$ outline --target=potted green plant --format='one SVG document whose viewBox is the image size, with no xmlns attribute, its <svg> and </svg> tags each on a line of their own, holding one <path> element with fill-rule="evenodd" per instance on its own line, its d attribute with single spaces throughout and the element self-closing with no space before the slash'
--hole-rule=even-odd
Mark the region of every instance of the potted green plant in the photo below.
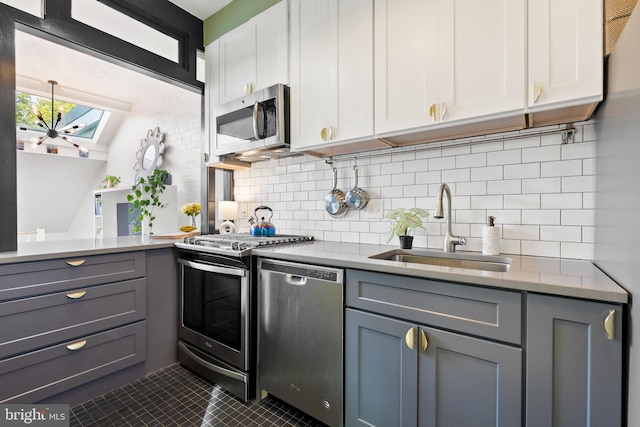
<svg viewBox="0 0 640 427">
<path fill-rule="evenodd" d="M 394 236 L 398 236 L 400 243 L 400 247 L 404 249 L 411 249 L 413 240 L 413 236 L 408 234 L 418 228 L 424 229 L 423 218 L 427 218 L 429 215 L 427 211 L 416 207 L 408 209 L 402 208 L 393 209 L 385 215 L 385 218 L 391 220 L 391 227 L 387 239 L 388 243 Z"/>
<path fill-rule="evenodd" d="M 102 182 L 103 185 L 99 188 L 111 188 L 115 187 L 121 182 L 121 178 L 117 176 L 110 175 L 106 175 Z"/>
<path fill-rule="evenodd" d="M 133 219 L 134 225 L 134 233 L 138 233 L 142 231 L 142 226 L 146 216 L 149 235 L 153 234 L 152 228 L 155 217 L 153 213 L 155 207 L 164 208 L 167 204 L 162 202 L 160 198 L 166 187 L 165 182 L 166 178 L 170 175 L 168 171 L 160 169 L 155 169 L 153 173 L 145 177 L 142 177 L 131 187 L 132 193 L 127 195 L 127 199 L 132 205 L 128 212 L 136 215 Z"/>
</svg>

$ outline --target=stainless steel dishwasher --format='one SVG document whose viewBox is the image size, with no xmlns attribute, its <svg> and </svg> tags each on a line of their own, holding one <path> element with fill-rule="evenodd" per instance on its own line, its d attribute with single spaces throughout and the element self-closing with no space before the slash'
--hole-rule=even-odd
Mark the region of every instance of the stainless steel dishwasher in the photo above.
<svg viewBox="0 0 640 427">
<path fill-rule="evenodd" d="M 258 284 L 258 386 L 263 397 L 269 393 L 332 427 L 343 426 L 343 270 L 332 268 L 266 259 L 258 260 L 259 279 Z"/>
</svg>

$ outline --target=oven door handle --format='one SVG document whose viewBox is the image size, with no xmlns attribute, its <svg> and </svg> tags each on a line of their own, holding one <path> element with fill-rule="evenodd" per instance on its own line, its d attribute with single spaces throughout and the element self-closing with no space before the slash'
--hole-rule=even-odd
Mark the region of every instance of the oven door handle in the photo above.
<svg viewBox="0 0 640 427">
<path fill-rule="evenodd" d="M 246 383 L 246 377 L 243 375 L 228 369 L 223 368 L 219 366 L 213 364 L 205 360 L 194 353 L 189 349 L 182 343 L 178 341 L 178 346 L 186 353 L 191 357 L 201 364 L 207 368 L 220 374 Z"/>
<path fill-rule="evenodd" d="M 215 273 L 225 274 L 238 276 L 243 277 L 247 276 L 247 271 L 243 269 L 229 268 L 200 263 L 188 260 L 182 259 L 177 259 L 178 263 L 191 268 L 204 271 Z"/>
</svg>

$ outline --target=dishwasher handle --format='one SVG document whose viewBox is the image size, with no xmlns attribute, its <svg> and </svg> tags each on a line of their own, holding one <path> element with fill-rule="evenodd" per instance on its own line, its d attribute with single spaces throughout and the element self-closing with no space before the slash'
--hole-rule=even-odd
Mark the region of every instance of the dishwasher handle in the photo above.
<svg viewBox="0 0 640 427">
<path fill-rule="evenodd" d="M 295 275 L 290 274 L 286 274 L 285 277 L 285 281 L 289 284 L 297 286 L 302 286 L 306 285 L 308 277 Z"/>
<path fill-rule="evenodd" d="M 260 259 L 258 266 L 261 271 L 269 272 L 271 274 L 278 274 L 283 275 L 286 282 L 293 285 L 303 286 L 310 279 L 343 284 L 344 270 L 340 269 L 314 265 L 302 264 L 284 261 L 267 259 Z"/>
</svg>

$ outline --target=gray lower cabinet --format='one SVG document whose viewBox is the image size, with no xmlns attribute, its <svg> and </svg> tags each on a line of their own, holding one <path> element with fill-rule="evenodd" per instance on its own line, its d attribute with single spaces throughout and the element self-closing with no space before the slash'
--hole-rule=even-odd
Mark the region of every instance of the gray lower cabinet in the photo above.
<svg viewBox="0 0 640 427">
<path fill-rule="evenodd" d="M 345 426 L 412 427 L 518 426 L 522 424 L 522 350 L 520 346 L 522 295 L 518 292 L 505 291 L 445 282 L 354 270 L 348 270 L 346 281 L 345 352 Z"/>
<path fill-rule="evenodd" d="M 526 422 L 527 427 L 621 426 L 622 400 L 622 362 L 623 358 L 622 333 L 622 309 L 620 305 L 533 294 L 527 296 L 527 358 L 526 381 Z"/>
<path fill-rule="evenodd" d="M 443 427 L 516 426 L 521 424 L 521 368 L 522 354 L 519 348 L 418 325 L 408 322 L 351 309 L 346 310 L 346 426 L 404 426 Z"/>
<path fill-rule="evenodd" d="M 146 256 L 144 251 L 138 251 L 0 265 L 0 402 L 35 403 L 133 366 L 145 361 L 147 345 L 147 297 Z"/>
<path fill-rule="evenodd" d="M 143 321 L 64 342 L 0 361 L 0 402 L 12 402 L 16 403 L 35 402 L 112 373 L 127 367 L 144 361 L 146 356 L 146 322 Z"/>
</svg>

